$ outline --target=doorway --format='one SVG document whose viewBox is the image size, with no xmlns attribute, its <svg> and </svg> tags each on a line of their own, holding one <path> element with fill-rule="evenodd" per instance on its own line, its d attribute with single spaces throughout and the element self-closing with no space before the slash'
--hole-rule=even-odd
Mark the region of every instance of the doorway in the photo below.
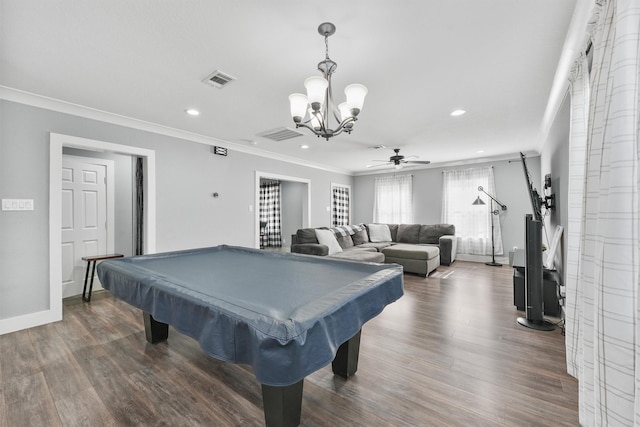
<svg viewBox="0 0 640 427">
<path fill-rule="evenodd" d="M 280 181 L 284 190 L 282 194 L 282 209 L 288 211 L 283 214 L 283 219 L 287 222 L 282 224 L 282 230 L 283 246 L 290 246 L 290 234 L 293 229 L 309 227 L 310 221 L 310 180 L 302 178 L 264 172 L 256 171 L 255 192 L 255 203 L 254 207 L 255 219 L 254 228 L 255 234 L 254 248 L 260 248 L 260 187 L 261 181 L 268 180 Z M 294 196 L 298 200 L 295 207 L 291 202 L 291 198 L 286 195 Z M 299 227 L 296 219 L 287 219 L 292 217 L 291 212 L 295 212 L 294 216 L 299 219 Z"/>
<path fill-rule="evenodd" d="M 61 216 L 62 297 L 65 298 L 81 294 L 83 286 L 83 274 L 86 266 L 83 257 L 110 253 L 114 252 L 114 162 L 110 160 L 92 158 L 63 154 L 61 203 L 62 207 Z M 97 289 L 102 288 L 98 284 Z"/>
<path fill-rule="evenodd" d="M 147 149 L 59 134 L 50 133 L 49 219 L 49 269 L 50 273 L 49 284 L 49 310 L 24 317 L 20 320 L 25 328 L 60 320 L 62 316 L 62 244 L 60 231 L 62 226 L 62 182 L 63 148 L 74 148 L 82 150 L 121 154 L 142 158 L 146 178 L 143 185 L 145 196 L 144 225 L 144 252 L 148 254 L 156 252 L 156 190 L 155 167 L 155 151 Z"/>
</svg>

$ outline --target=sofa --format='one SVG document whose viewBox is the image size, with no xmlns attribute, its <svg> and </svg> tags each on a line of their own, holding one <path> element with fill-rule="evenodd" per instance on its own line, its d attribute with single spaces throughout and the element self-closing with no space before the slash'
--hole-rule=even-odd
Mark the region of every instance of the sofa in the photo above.
<svg viewBox="0 0 640 427">
<path fill-rule="evenodd" d="M 455 234 L 455 226 L 450 224 L 358 224 L 335 227 L 306 228 L 297 230 L 291 237 L 291 252 L 311 255 L 324 256 L 368 262 L 377 262 L 396 263 L 403 266 L 405 272 L 418 274 L 426 276 L 440 265 L 451 265 L 456 259 L 457 242 Z"/>
</svg>

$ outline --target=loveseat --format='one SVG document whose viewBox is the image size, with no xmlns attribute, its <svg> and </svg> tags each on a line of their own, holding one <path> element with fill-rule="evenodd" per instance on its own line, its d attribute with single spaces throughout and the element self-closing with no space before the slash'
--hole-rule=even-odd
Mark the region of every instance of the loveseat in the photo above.
<svg viewBox="0 0 640 427">
<path fill-rule="evenodd" d="M 330 228 L 324 227 L 299 229 L 291 238 L 291 252 L 372 262 L 398 263 L 403 266 L 405 272 L 420 274 L 426 276 L 440 265 L 451 265 L 456 259 L 457 242 L 454 225 L 446 224 L 425 225 L 421 224 L 358 224 Z"/>
</svg>

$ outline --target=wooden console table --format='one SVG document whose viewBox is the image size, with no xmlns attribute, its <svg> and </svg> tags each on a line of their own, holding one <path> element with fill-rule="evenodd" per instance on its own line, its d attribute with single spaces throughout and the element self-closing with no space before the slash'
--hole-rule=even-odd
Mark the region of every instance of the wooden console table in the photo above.
<svg viewBox="0 0 640 427">
<path fill-rule="evenodd" d="M 125 256 L 123 254 L 113 253 L 115 254 L 98 255 L 82 257 L 82 261 L 87 261 L 87 266 L 85 274 L 84 284 L 82 296 L 82 299 L 87 302 L 90 302 L 97 260 L 98 261 L 115 258 L 121 258 Z M 91 270 L 91 278 L 89 291 L 86 297 L 85 295 L 86 293 L 89 270 Z"/>
</svg>

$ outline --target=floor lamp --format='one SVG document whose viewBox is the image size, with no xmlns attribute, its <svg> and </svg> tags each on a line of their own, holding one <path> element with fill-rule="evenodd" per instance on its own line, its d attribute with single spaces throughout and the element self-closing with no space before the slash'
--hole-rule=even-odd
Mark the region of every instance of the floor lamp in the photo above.
<svg viewBox="0 0 640 427">
<path fill-rule="evenodd" d="M 501 263 L 497 263 L 495 259 L 495 247 L 494 240 L 495 236 L 494 231 L 494 224 L 493 215 L 499 215 L 500 211 L 497 209 L 493 210 L 493 202 L 497 203 L 503 211 L 507 210 L 507 206 L 500 202 L 493 196 L 485 191 L 482 186 L 478 186 L 478 190 L 484 193 L 491 199 L 490 202 L 491 209 L 489 213 L 491 222 L 492 252 L 492 261 L 484 264 L 498 267 L 503 265 Z M 485 203 L 478 194 L 476 200 L 471 204 L 476 205 L 485 205 Z"/>
</svg>

